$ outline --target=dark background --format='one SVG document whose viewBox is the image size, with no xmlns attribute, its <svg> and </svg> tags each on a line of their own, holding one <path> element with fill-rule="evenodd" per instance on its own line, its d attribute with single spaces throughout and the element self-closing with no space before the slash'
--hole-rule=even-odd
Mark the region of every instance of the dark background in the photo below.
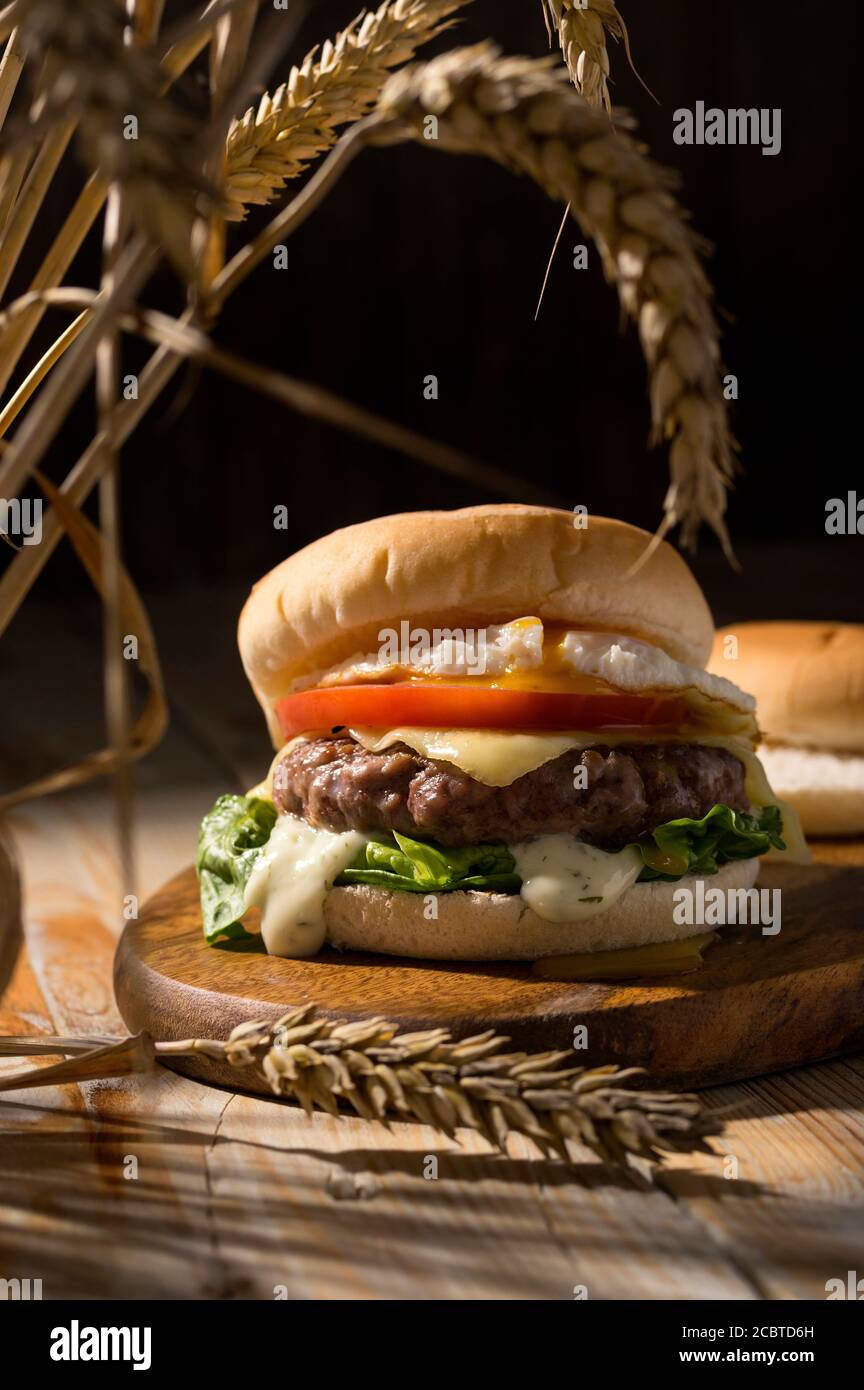
<svg viewBox="0 0 864 1390">
<path fill-rule="evenodd" d="M 694 225 L 716 245 L 710 268 L 725 323 L 724 354 L 741 387 L 733 418 L 743 469 L 730 503 L 729 524 L 744 572 L 733 574 L 706 532 L 694 564 L 719 621 L 758 616 L 860 617 L 861 538 L 825 534 L 825 502 L 860 484 L 858 329 L 853 301 L 858 279 L 851 204 L 857 173 L 857 13 L 853 0 L 831 5 L 831 17 L 804 0 L 621 0 L 638 69 L 661 102 L 656 106 L 629 70 L 621 45 L 611 45 L 615 99 L 633 111 L 655 158 L 678 169 Z M 568 507 L 577 504 L 654 529 L 669 476 L 665 449 L 649 449 L 645 369 L 635 330 L 620 327 L 617 296 L 605 282 L 592 246 L 588 272 L 574 271 L 570 249 L 582 234 L 568 226 L 537 324 L 533 309 L 561 212 L 537 187 L 484 160 L 407 147 L 363 153 L 312 219 L 289 242 L 289 270 L 277 273 L 265 262 L 229 303 L 214 335 L 239 353 L 311 381 L 508 471 L 517 500 L 522 479 L 544 485 Z M 180 374 L 122 452 L 126 560 L 161 626 L 185 611 L 196 614 L 193 651 L 217 643 L 237 676 L 232 629 L 245 590 L 283 555 L 337 526 L 391 511 L 467 505 L 499 499 L 399 455 L 309 420 L 221 376 Z M 707 105 L 782 108 L 783 146 L 775 158 L 754 147 L 678 147 L 672 141 L 672 112 L 702 99 Z M 419 56 L 491 36 L 508 52 L 543 55 L 548 47 L 539 0 L 475 0 L 457 26 Z M 49 563 L 24 611 L 35 614 L 81 593 L 89 584 L 65 543 Z M 22 291 L 79 187 L 82 174 L 71 155 L 12 289 Z M 314 4 L 299 37 L 274 73 L 271 88 L 306 49 L 351 19 L 358 1 Z M 77 406 L 52 451 L 47 468 L 59 481 L 93 435 L 92 396 Z M 94 284 L 99 240 L 92 236 L 67 280 Z M 146 300 L 177 310 L 180 300 L 170 270 L 160 272 Z M 81 642 L 98 654 L 99 619 L 95 599 L 80 622 Z M 428 372 L 439 377 L 440 400 L 424 402 L 421 383 Z M 33 358 L 56 334 L 59 318 L 45 320 Z M 273 530 L 273 506 L 289 507 L 289 531 Z M 191 659 L 167 631 L 168 661 Z M 273 214 L 264 208 L 249 218 L 249 231 Z M 143 359 L 129 348 L 127 371 Z"/>
</svg>

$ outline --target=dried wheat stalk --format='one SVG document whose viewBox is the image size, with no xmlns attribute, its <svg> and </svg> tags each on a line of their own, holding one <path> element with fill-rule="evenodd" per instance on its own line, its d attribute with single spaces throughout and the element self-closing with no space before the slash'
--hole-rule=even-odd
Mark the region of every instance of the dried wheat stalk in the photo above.
<svg viewBox="0 0 864 1390">
<path fill-rule="evenodd" d="M 23 937 L 21 906 L 21 884 L 14 844 L 0 824 L 0 1001 L 12 976 Z"/>
<path fill-rule="evenodd" d="M 287 181 L 300 175 L 316 157 L 336 143 L 338 127 L 363 117 L 372 109 L 392 68 L 413 57 L 418 49 L 451 26 L 450 16 L 470 0 L 390 0 L 375 11 L 360 13 L 335 39 L 313 49 L 299 66 L 292 67 L 287 81 L 232 124 L 227 138 L 225 180 L 228 220 L 243 220 L 248 205 L 271 202 Z"/>
<path fill-rule="evenodd" d="M 586 5 L 573 4 L 573 0 L 541 0 L 550 39 L 553 30 L 557 33 L 564 60 L 575 88 L 589 104 L 602 107 L 611 115 L 611 102 L 608 85 L 610 65 L 606 41 L 607 32 L 615 39 L 623 40 L 629 60 L 629 39 L 626 25 L 616 6 L 615 0 L 588 0 Z"/>
<path fill-rule="evenodd" d="M 99 174 L 93 174 L 81 192 L 31 283 L 30 289 L 37 291 L 58 286 L 96 219 L 107 194 L 107 184 Z M 164 72 L 163 90 L 167 90 L 195 59 L 209 40 L 211 28 L 215 23 L 215 0 L 210 0 L 204 15 L 200 18 L 196 27 L 179 42 L 170 45 L 161 58 Z M 42 312 L 37 302 L 30 316 L 18 323 L 13 337 L 8 334 L 0 342 L 0 392 L 5 389 L 30 338 L 37 328 Z M 0 205 L 0 227 L 6 224 Z"/>
<path fill-rule="evenodd" d="M 511 1131 L 529 1137 L 543 1153 L 570 1159 L 569 1142 L 589 1148 L 605 1163 L 626 1163 L 631 1156 L 661 1162 L 667 1153 L 711 1152 L 705 1139 L 722 1128 L 695 1095 L 631 1089 L 633 1081 L 645 1075 L 641 1068 L 572 1066 L 573 1052 L 553 1051 L 537 1054 L 504 1051 L 509 1040 L 490 1030 L 455 1042 L 444 1028 L 406 1034 L 381 1017 L 355 1022 L 317 1018 L 315 1004 L 292 1009 L 274 1023 L 252 1022 L 235 1027 L 227 1041 L 200 1039 L 153 1043 L 146 1033 L 112 1043 L 110 1039 L 0 1038 L 0 1055 L 72 1054 L 71 1061 L 1 1079 L 0 1092 L 27 1086 L 114 1076 L 147 1070 L 155 1060 L 202 1055 L 241 1071 L 254 1068 L 275 1095 L 299 1102 L 310 1117 L 317 1108 L 336 1116 L 345 1105 L 366 1121 L 385 1124 L 389 1119 L 418 1120 L 453 1138 L 459 1128 L 473 1129 L 503 1152 Z"/>
<path fill-rule="evenodd" d="M 48 124 L 48 139 L 69 131 L 80 118 L 83 151 L 98 170 L 97 186 L 93 190 L 96 208 L 109 178 L 121 184 L 132 215 L 143 224 L 153 243 L 172 254 L 193 288 L 199 268 L 192 253 L 191 236 L 196 214 L 208 211 L 207 186 L 202 172 L 210 131 L 183 108 L 165 99 L 165 71 L 152 48 L 125 46 L 122 10 L 110 0 L 84 0 L 71 19 L 61 0 L 21 0 L 16 9 L 23 46 L 28 53 L 49 58 L 57 81 L 48 85 L 41 119 Z M 51 373 L 51 379 L 25 421 L 0 466 L 0 489 L 9 495 L 17 491 L 41 453 L 30 459 L 32 439 L 39 438 L 42 453 L 62 421 L 61 401 L 65 410 L 85 377 L 96 339 L 92 315 L 70 353 Z M 169 52 L 189 52 L 210 21 L 204 17 L 196 21 L 181 45 Z M 129 114 L 138 119 L 138 139 L 125 140 L 122 133 Z M 9 274 L 8 230 L 0 251 L 0 269 Z M 138 286 L 119 284 L 120 294 L 135 295 Z M 19 123 L 21 140 L 32 131 L 29 122 Z M 92 199 L 81 221 L 93 218 Z M 225 4 L 209 6 L 211 19 Z M 22 340 L 16 339 L 10 355 L 18 353 Z M 175 72 L 174 64 L 165 58 L 165 67 Z M 101 451 L 108 441 L 100 438 Z M 3 142 L 9 144 L 8 127 Z"/>
<path fill-rule="evenodd" d="M 124 601 L 129 581 L 121 563 L 121 523 L 119 457 L 113 422 L 118 397 L 122 358 L 121 336 L 116 322 L 109 326 L 98 342 L 94 363 L 98 428 L 105 438 L 103 454 L 104 470 L 99 486 L 99 552 L 103 621 L 103 687 L 107 730 L 113 759 L 114 809 L 122 884 L 127 894 L 136 892 L 137 882 L 134 837 L 134 803 L 132 765 L 134 738 L 131 726 L 131 685 L 128 665 L 123 654 L 124 617 L 129 607 Z M 109 189 L 103 225 L 101 295 L 108 296 L 116 289 L 118 265 L 129 233 L 126 189 L 117 181 Z M 161 21 L 165 0 L 125 0 L 129 22 L 121 32 L 121 42 L 125 47 L 148 48 L 153 44 Z M 73 539 L 72 527 L 83 519 L 70 508 L 66 514 L 66 528 Z M 69 508 L 55 490 L 53 500 L 55 509 Z M 145 752 L 154 744 L 145 738 L 140 741 Z M 167 711 L 163 700 L 159 709 L 163 724 Z M 44 491 L 47 480 L 37 474 Z M 160 705 L 156 689 L 151 694 Z"/>
<path fill-rule="evenodd" d="M 546 60 L 502 57 L 494 46 L 484 42 L 399 71 L 388 80 L 375 114 L 357 134 L 368 143 L 388 143 L 409 137 L 428 147 L 482 154 L 531 177 L 553 196 L 572 206 L 573 213 L 598 244 L 608 279 L 615 283 L 624 309 L 637 323 L 649 370 L 653 441 L 671 440 L 671 485 L 665 500 L 661 536 L 680 523 L 682 544 L 691 548 L 703 521 L 713 527 L 730 559 L 732 554 L 724 519 L 727 489 L 734 472 L 734 451 L 721 386 L 719 341 L 709 285 L 699 257 L 703 248 L 673 195 L 674 176 L 656 165 L 623 129 L 633 123 L 622 117 L 613 133 L 604 114 L 589 107 Z M 430 114 L 438 118 L 437 139 L 426 139 L 424 122 Z"/>
<path fill-rule="evenodd" d="M 65 533 L 64 526 L 54 507 L 45 511 L 41 545 L 21 549 L 0 578 L 0 637 L 6 629 Z M 123 445 L 172 378 L 183 358 L 165 346 L 160 346 L 152 355 L 140 374 L 138 399 L 124 400 L 114 411 L 113 428 L 117 445 Z M 73 466 L 59 490 L 74 508 L 80 508 L 101 476 L 104 457 L 104 436 L 99 432 Z M 179 322 L 185 323 L 191 320 L 191 310 Z"/>
<path fill-rule="evenodd" d="M 274 1024 L 250 1023 L 234 1029 L 226 1044 L 217 1044 L 215 1053 L 199 1042 L 192 1050 L 221 1055 L 234 1068 L 254 1067 L 267 1081 L 274 1094 L 298 1100 L 309 1115 L 316 1107 L 337 1115 L 340 1102 L 351 1106 L 362 1119 L 382 1121 L 389 1115 L 420 1120 L 453 1137 L 458 1126 L 476 1130 L 504 1151 L 510 1130 L 530 1137 L 544 1153 L 554 1152 L 568 1159 L 567 1144 L 571 1139 L 593 1150 L 605 1162 L 623 1162 L 629 1154 L 659 1161 L 665 1152 L 705 1150 L 704 1136 L 715 1131 L 696 1096 L 633 1091 L 625 1084 L 644 1073 L 637 1068 L 561 1066 L 572 1059 L 572 1053 L 552 1051 L 540 1054 L 503 1052 L 508 1040 L 490 1030 L 454 1043 L 445 1029 L 400 1035 L 396 1025 L 379 1018 L 354 1023 L 317 1019 L 312 1005 L 291 1011 Z"/>
<path fill-rule="evenodd" d="M 0 65 L 0 131 L 2 129 L 24 65 L 24 54 L 21 46 L 19 33 L 13 30 L 6 45 Z"/>
<path fill-rule="evenodd" d="M 45 75 L 37 110 L 31 109 L 27 119 L 8 123 L 3 139 L 7 152 L 45 132 L 56 146 L 69 139 L 78 123 L 80 146 L 87 160 L 108 181 L 120 181 L 136 218 L 190 279 L 194 270 L 190 249 L 191 229 L 200 203 L 213 195 L 204 178 L 200 121 L 178 101 L 164 94 L 165 72 L 152 48 L 124 43 L 125 18 L 121 7 L 101 0 L 76 0 L 74 7 L 52 0 L 19 0 L 16 16 L 22 51 L 30 59 L 45 59 Z M 137 138 L 128 138 L 124 132 L 130 116 L 137 120 Z"/>
<path fill-rule="evenodd" d="M 0 797 L 0 815 L 23 801 L 83 784 L 95 777 L 115 774 L 124 762 L 141 758 L 159 742 L 167 726 L 168 714 L 157 647 L 146 610 L 118 554 L 116 558 L 119 582 L 116 601 L 120 631 L 136 634 L 139 646 L 138 667 L 148 684 L 147 696 L 121 746 L 113 739 L 112 746 L 91 754 Z M 108 577 L 104 541 L 99 530 L 37 469 L 35 475 L 40 487 L 52 506 L 52 515 L 68 536 L 76 554 L 107 607 L 109 603 Z M 123 878 L 124 892 L 133 892 L 131 876 L 126 872 Z"/>
</svg>

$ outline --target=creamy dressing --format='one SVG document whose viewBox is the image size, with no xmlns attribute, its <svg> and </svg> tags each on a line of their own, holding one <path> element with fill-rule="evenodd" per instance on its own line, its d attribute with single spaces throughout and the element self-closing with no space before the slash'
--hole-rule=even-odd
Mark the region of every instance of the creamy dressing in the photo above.
<svg viewBox="0 0 864 1390">
<path fill-rule="evenodd" d="M 333 882 L 369 838 L 360 832 L 335 833 L 315 828 L 292 815 L 280 815 L 267 844 L 252 870 L 245 892 L 245 906 L 262 908 L 261 933 L 268 954 L 294 958 L 310 957 L 320 950 L 326 935 L 324 912 L 325 897 Z"/>
<path fill-rule="evenodd" d="M 605 911 L 636 881 L 643 866 L 642 856 L 634 847 L 628 847 L 618 853 L 610 853 L 579 841 L 569 834 L 550 834 L 509 847 L 522 882 L 521 895 L 526 904 L 542 919 L 555 922 L 575 922 Z"/>
<path fill-rule="evenodd" d="M 280 815 L 265 849 L 254 866 L 245 891 L 245 906 L 262 908 L 260 932 L 269 955 L 294 958 L 310 957 L 320 950 L 326 937 L 325 898 L 333 883 L 369 837 L 359 832 L 335 833 L 312 827 L 292 815 Z M 631 847 L 613 854 L 581 842 L 567 834 L 553 834 L 510 846 L 522 882 L 521 895 L 526 904 L 542 919 L 558 922 L 580 921 L 607 909 L 636 881 L 643 865 L 640 853 Z"/>
</svg>

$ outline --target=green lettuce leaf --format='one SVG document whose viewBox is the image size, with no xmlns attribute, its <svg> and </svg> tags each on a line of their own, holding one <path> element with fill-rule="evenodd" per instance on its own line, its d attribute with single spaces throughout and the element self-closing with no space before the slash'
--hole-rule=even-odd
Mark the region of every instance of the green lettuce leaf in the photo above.
<svg viewBox="0 0 864 1390">
<path fill-rule="evenodd" d="M 786 849 L 782 836 L 782 816 L 779 806 L 771 805 L 763 808 L 757 817 L 717 803 L 701 820 L 682 818 L 665 823 L 635 845 L 642 854 L 645 865 L 637 881 L 657 880 L 674 881 L 685 875 L 714 874 L 723 863 L 762 856 L 772 848 Z"/>
<path fill-rule="evenodd" d="M 196 864 L 199 881 L 204 934 L 209 945 L 219 939 L 237 940 L 250 937 L 239 921 L 245 910 L 244 891 L 255 862 L 269 838 L 277 817 L 275 806 L 269 800 L 230 794 L 221 796 L 201 823 Z"/>
<path fill-rule="evenodd" d="M 366 883 L 393 890 L 426 893 L 471 889 L 515 893 L 522 887 L 513 857 L 504 844 L 490 844 L 453 849 L 411 839 L 396 833 L 373 836 L 337 880 L 337 884 Z M 664 880 L 673 881 L 690 874 L 713 874 L 726 862 L 760 856 L 772 848 L 783 849 L 781 812 L 777 806 L 765 807 L 757 817 L 717 804 L 701 819 L 682 818 L 668 822 L 633 844 L 642 855 L 644 865 L 638 881 Z"/>
<path fill-rule="evenodd" d="M 475 889 L 508 893 L 518 892 L 522 883 L 515 871 L 515 861 L 505 845 L 489 844 L 453 849 L 415 840 L 394 832 L 372 837 L 336 881 L 337 885 L 365 883 L 395 890 L 425 893 Z"/>
<path fill-rule="evenodd" d="M 392 833 L 373 835 L 335 882 L 339 885 L 366 883 L 387 889 L 425 894 L 473 889 L 517 894 L 522 886 L 512 854 L 503 843 L 450 848 Z M 244 892 L 253 867 L 269 838 L 277 817 L 273 803 L 262 798 L 227 795 L 220 797 L 202 822 L 196 866 L 199 877 L 204 934 L 207 942 L 249 938 L 240 920 L 245 910 Z M 644 859 L 639 881 L 674 881 L 686 875 L 715 874 L 723 863 L 764 855 L 770 848 L 783 849 L 781 808 L 770 805 L 754 816 L 717 804 L 701 819 L 680 818 L 666 823 L 634 844 Z"/>
</svg>

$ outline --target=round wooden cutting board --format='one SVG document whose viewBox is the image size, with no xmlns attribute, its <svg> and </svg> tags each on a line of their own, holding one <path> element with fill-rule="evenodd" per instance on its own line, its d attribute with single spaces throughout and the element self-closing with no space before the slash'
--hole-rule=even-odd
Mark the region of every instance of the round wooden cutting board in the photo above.
<svg viewBox="0 0 864 1390">
<path fill-rule="evenodd" d="M 778 936 L 763 936 L 758 927 L 726 927 L 697 972 L 643 983 L 589 984 L 558 983 L 533 976 L 528 965 L 415 961 L 326 950 L 308 961 L 269 957 L 257 941 L 207 947 L 202 937 L 196 876 L 190 867 L 147 902 L 139 919 L 126 925 L 115 960 L 115 991 L 126 1025 L 165 1041 L 195 1036 L 222 1039 L 241 1021 L 276 1018 L 292 1007 L 313 1001 L 326 1016 L 353 1019 L 382 1015 L 408 1029 L 444 1026 L 460 1037 L 493 1027 L 526 1051 L 573 1047 L 574 1028 L 586 1025 L 588 1046 L 578 1054 L 585 1063 L 612 1062 L 647 1067 L 653 1079 L 677 1085 L 698 1086 L 747 1077 L 864 1048 L 864 845 L 821 846 L 818 862 L 808 868 L 764 865 L 758 886 L 781 889 L 782 927 Z M 237 1086 L 238 1075 L 203 1059 L 177 1059 L 184 1073 Z M 243 1073 L 244 1086 L 265 1091 L 266 1087 Z"/>
</svg>

